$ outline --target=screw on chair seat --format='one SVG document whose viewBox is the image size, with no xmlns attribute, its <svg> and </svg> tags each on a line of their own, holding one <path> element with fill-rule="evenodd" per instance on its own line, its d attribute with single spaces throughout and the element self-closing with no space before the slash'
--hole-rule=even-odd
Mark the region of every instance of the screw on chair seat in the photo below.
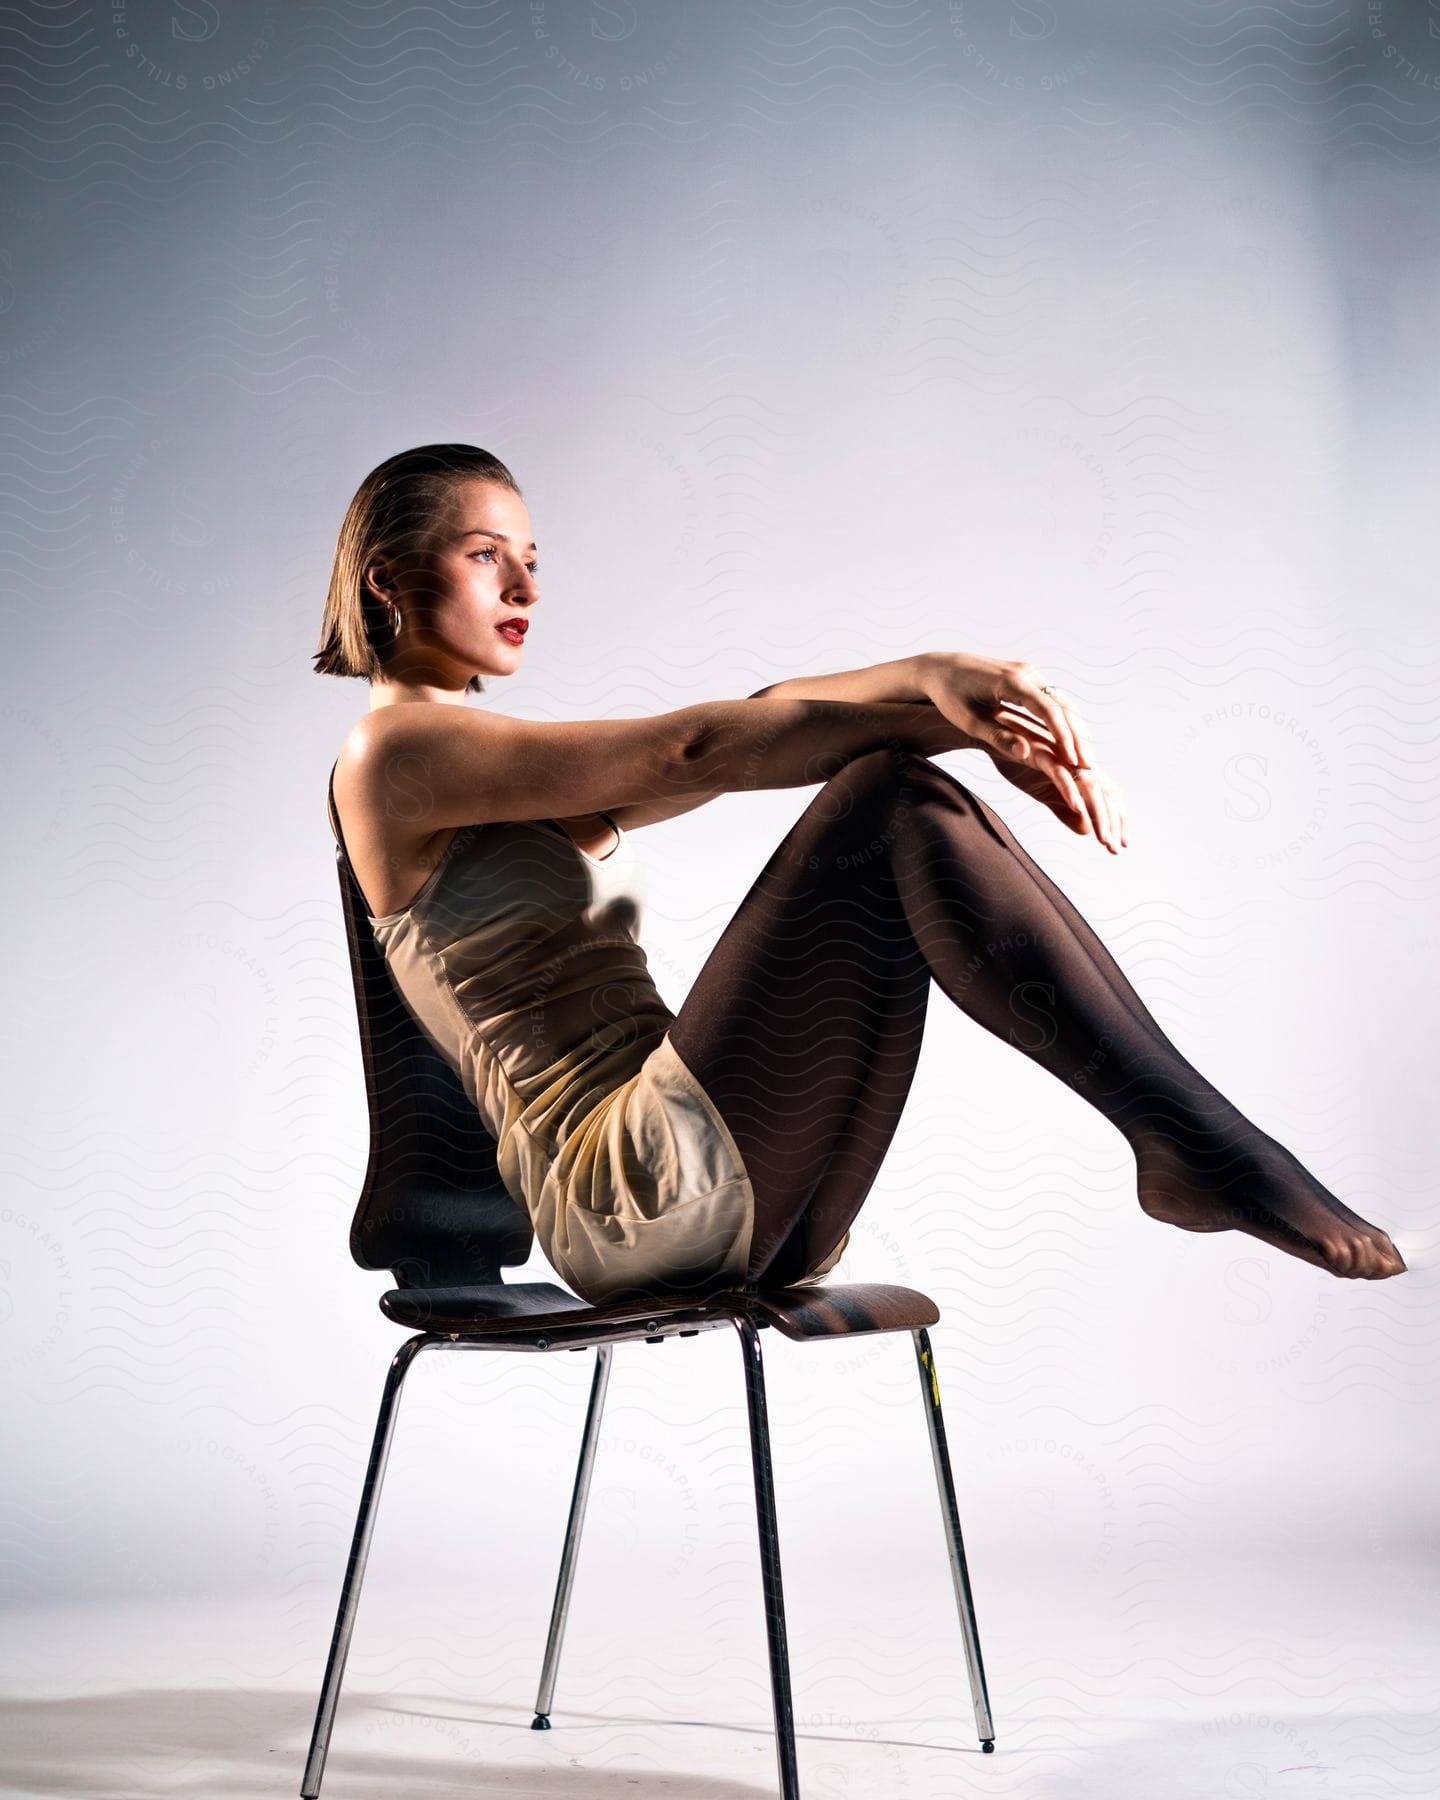
<svg viewBox="0 0 1440 1800">
<path fill-rule="evenodd" d="M 379 1299 L 382 1312 L 398 1325 L 474 1340 L 494 1337 L 514 1346 L 537 1338 L 536 1349 L 568 1343 L 578 1347 L 630 1337 L 654 1338 L 729 1324 L 746 1317 L 758 1326 L 774 1325 L 787 1338 L 802 1340 L 914 1329 L 938 1322 L 940 1310 L 927 1295 L 905 1287 L 866 1283 L 730 1289 L 705 1296 L 647 1295 L 591 1305 L 552 1283 L 488 1283 L 390 1290 Z"/>
</svg>

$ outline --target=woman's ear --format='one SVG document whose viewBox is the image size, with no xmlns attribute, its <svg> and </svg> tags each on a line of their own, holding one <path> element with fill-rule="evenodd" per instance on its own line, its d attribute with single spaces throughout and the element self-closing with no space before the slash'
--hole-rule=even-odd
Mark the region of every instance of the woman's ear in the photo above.
<svg viewBox="0 0 1440 1800">
<path fill-rule="evenodd" d="M 393 601 L 395 588 L 394 576 L 388 558 L 374 557 L 366 564 L 361 577 L 367 593 L 379 603 L 389 606 Z"/>
</svg>

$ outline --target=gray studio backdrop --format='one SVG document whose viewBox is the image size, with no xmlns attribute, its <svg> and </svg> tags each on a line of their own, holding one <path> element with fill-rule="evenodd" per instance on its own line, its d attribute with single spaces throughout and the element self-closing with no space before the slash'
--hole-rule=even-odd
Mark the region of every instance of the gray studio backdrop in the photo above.
<svg viewBox="0 0 1440 1800">
<path fill-rule="evenodd" d="M 4 665 L 8 954 L 0 1270 L 10 1691 L 55 1692 L 101 1666 L 33 1621 L 67 1605 L 257 1610 L 243 1658 L 193 1663 L 214 1686 L 281 1679 L 307 1729 L 386 1361 L 402 1341 L 346 1247 L 368 1129 L 324 781 L 366 689 L 310 672 L 335 531 L 360 477 L 404 446 L 458 438 L 499 453 L 526 489 L 545 588 L 520 672 L 471 703 L 538 719 L 613 717 L 748 693 L 764 682 L 946 648 L 1028 657 L 1073 695 L 1131 812 L 1133 848 L 1117 861 L 1025 800 L 974 753 L 949 757 L 1088 915 L 1189 1060 L 1403 1248 L 1412 1272 L 1387 1284 L 1346 1283 L 1234 1233 L 1198 1238 L 1142 1216 L 1125 1141 L 1076 1096 L 934 996 L 907 1118 L 836 1276 L 920 1285 L 944 1310 L 934 1337 L 998 1714 L 1010 1731 L 1065 1743 L 1150 1668 L 1157 1706 L 1316 1712 L 1360 1682 L 1378 1707 L 1413 1716 L 1422 1691 L 1392 1655 L 1391 1621 L 1433 1594 L 1435 1279 L 1435 343 L 1440 246 L 1440 29 L 1422 4 L 788 4 L 39 5 L 10 13 L 3 125 Z M 905 1339 L 770 1354 L 787 1575 L 834 1626 L 793 1625 L 803 1703 L 868 1718 L 969 1717 L 912 1361 Z M 738 1670 L 737 1710 L 762 1729 L 767 1702 L 738 1355 L 721 1337 L 618 1353 L 581 1597 L 642 1596 L 633 1626 L 574 1612 L 568 1677 L 596 1713 L 621 1666 L 632 1711 L 653 1675 L 696 1717 L 717 1669 Z M 407 1403 L 371 1580 L 406 1597 L 384 1642 L 357 1637 L 355 1668 L 379 1690 L 440 1632 L 435 1597 L 469 1590 L 466 1691 L 530 1697 L 584 1404 L 589 1358 L 464 1358 L 421 1368 Z M 770 850 L 814 791 L 739 794 L 637 835 L 649 882 L 642 941 L 673 1009 Z M 1207 1793 L 1246 1793 L 1247 1739 L 1235 1726 Z M 922 1752 L 903 1792 L 961 1792 Z M 1375 1753 L 1418 1781 L 1413 1740 L 1397 1729 Z M 1286 1766 L 1337 1766 L 1337 1742 L 1304 1740 Z M 1208 1605 L 1224 1629 L 1199 1653 L 1189 1622 Z"/>
</svg>

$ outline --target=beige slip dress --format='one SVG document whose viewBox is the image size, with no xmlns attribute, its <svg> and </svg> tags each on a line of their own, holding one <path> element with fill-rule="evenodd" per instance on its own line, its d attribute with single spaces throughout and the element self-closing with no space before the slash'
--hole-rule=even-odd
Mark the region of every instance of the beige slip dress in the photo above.
<svg viewBox="0 0 1440 1800">
<path fill-rule="evenodd" d="M 532 1221 L 540 1249 L 566 1285 L 592 1303 L 638 1292 L 670 1293 L 743 1285 L 754 1220 L 753 1191 L 737 1146 L 723 1118 L 670 1043 L 672 1014 L 655 989 L 638 935 L 645 901 L 645 873 L 630 836 L 602 813 L 618 834 L 617 846 L 602 859 L 584 853 L 556 819 L 461 826 L 410 906 L 370 920 L 393 979 L 413 1016 L 453 1068 L 495 1140 L 501 1180 Z M 846 1239 L 804 1276 L 802 1285 L 822 1279 L 850 1242 Z M 334 808 L 331 771 L 331 829 L 344 849 Z"/>
</svg>

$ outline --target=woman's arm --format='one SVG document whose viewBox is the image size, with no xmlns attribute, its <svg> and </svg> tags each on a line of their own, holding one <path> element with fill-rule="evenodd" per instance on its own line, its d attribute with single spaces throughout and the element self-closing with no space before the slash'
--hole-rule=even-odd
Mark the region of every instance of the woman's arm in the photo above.
<svg viewBox="0 0 1440 1800">
<path fill-rule="evenodd" d="M 804 786 L 821 783 L 854 757 L 888 747 L 930 756 L 972 746 L 971 736 L 930 702 L 876 702 L 865 704 L 818 698 L 763 695 L 742 700 L 702 703 L 696 710 L 701 716 L 703 729 L 688 755 L 699 787 L 709 798 L 731 792 Z"/>
<path fill-rule="evenodd" d="M 683 814 L 730 792 L 820 784 L 852 758 L 889 745 L 930 756 L 979 744 L 929 702 L 864 704 L 764 693 L 744 699 L 700 703 L 688 710 L 697 717 L 699 728 L 686 753 L 687 778 L 672 792 L 607 809 L 617 824 L 626 830 Z"/>
<path fill-rule="evenodd" d="M 861 704 L 886 703 L 919 703 L 930 699 L 925 684 L 928 655 L 920 654 L 851 671 L 827 675 L 788 678 L 757 691 L 751 698 L 770 697 L 805 698 L 842 701 Z"/>
<path fill-rule="evenodd" d="M 854 671 L 782 680 L 741 701 L 703 704 L 696 709 L 707 724 L 687 755 L 687 762 L 703 765 L 701 781 L 680 794 L 638 801 L 611 814 L 626 829 L 691 811 L 725 792 L 818 783 L 853 757 L 890 742 L 928 755 L 958 749 L 982 748 L 1011 783 L 1053 810 L 1072 830 L 1095 836 L 1114 851 L 1127 841 L 1124 803 L 1092 763 L 1088 737 L 1077 715 L 1028 663 L 941 651 L 916 655 Z"/>
<path fill-rule="evenodd" d="M 938 651 L 924 653 L 838 674 L 789 678 L 758 691 L 758 696 L 828 699 L 862 704 L 931 702 L 962 726 L 979 730 L 966 746 L 1024 756 L 1026 748 L 1038 745 L 1052 749 L 1068 767 L 1088 763 L 1088 743 L 1077 713 L 1024 660 L 998 659 L 975 653 Z M 1019 724 L 1023 729 L 1011 735 L 1002 727 Z"/>
<path fill-rule="evenodd" d="M 617 824 L 626 830 L 678 816 L 738 788 L 805 785 L 822 781 L 845 761 L 893 738 L 926 754 L 989 746 L 937 712 L 924 689 L 934 659 L 925 653 L 842 673 L 791 678 L 767 686 L 743 701 L 710 703 L 721 736 L 711 740 L 706 756 L 716 778 L 704 791 L 662 796 L 609 809 Z M 800 701 L 830 702 L 831 711 L 783 712 L 783 703 Z M 816 757 L 828 758 L 827 767 L 813 774 L 796 773 Z M 784 739 L 777 762 L 786 772 L 783 779 L 771 779 L 778 758 L 767 751 Z M 799 764 L 793 761 L 796 743 L 803 743 Z M 867 708 L 877 709 L 870 716 L 858 717 Z"/>
</svg>

